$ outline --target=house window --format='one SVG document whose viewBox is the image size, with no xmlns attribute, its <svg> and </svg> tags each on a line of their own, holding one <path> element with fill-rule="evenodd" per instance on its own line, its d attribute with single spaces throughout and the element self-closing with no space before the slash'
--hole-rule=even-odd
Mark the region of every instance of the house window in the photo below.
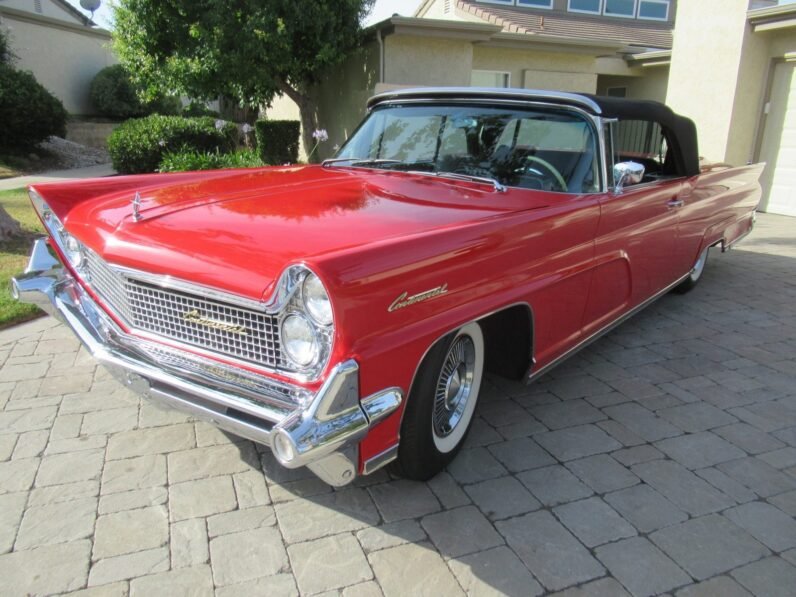
<svg viewBox="0 0 796 597">
<path fill-rule="evenodd" d="M 568 0 L 568 10 L 571 12 L 575 12 L 595 14 L 601 14 L 602 4 L 602 0 Z"/>
<path fill-rule="evenodd" d="M 665 21 L 669 20 L 669 12 L 670 4 L 669 0 L 639 0 L 638 14 L 638 18 L 641 19 L 658 20 Z"/>
<path fill-rule="evenodd" d="M 509 72 L 481 70 L 473 70 L 471 76 L 471 85 L 475 87 L 502 88 L 510 88 L 511 76 Z"/>
<path fill-rule="evenodd" d="M 607 16 L 630 18 L 634 18 L 636 14 L 636 0 L 605 0 L 604 13 Z"/>
<path fill-rule="evenodd" d="M 627 94 L 627 87 L 608 87 L 606 93 L 608 97 L 626 98 Z"/>
<path fill-rule="evenodd" d="M 553 0 L 517 0 L 517 6 L 523 6 L 536 8 L 553 9 Z"/>
<path fill-rule="evenodd" d="M 516 1 L 512 0 L 476 0 L 480 3 L 493 4 L 510 5 L 514 5 Z"/>
</svg>

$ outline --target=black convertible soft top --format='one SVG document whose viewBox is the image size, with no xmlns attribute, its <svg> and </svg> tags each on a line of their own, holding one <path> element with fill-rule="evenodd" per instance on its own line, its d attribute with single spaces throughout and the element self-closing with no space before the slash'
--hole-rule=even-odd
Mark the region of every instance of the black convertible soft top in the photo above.
<svg viewBox="0 0 796 597">
<path fill-rule="evenodd" d="M 431 99 L 474 99 L 505 98 L 513 100 L 539 100 L 579 107 L 598 116 L 623 120 L 637 120 L 657 122 L 660 126 L 671 151 L 669 158 L 673 161 L 673 173 L 682 176 L 697 176 L 700 172 L 696 127 L 690 119 L 677 115 L 669 108 L 660 102 L 645 100 L 637 100 L 573 93 L 527 89 L 503 88 L 498 89 L 463 87 L 444 87 L 442 88 L 419 88 L 392 90 L 372 97 L 368 102 L 369 110 L 382 103 Z"/>
<path fill-rule="evenodd" d="M 669 107 L 659 102 L 647 100 L 637 100 L 582 94 L 599 106 L 601 116 L 608 118 L 615 118 L 621 120 L 634 120 L 653 121 L 659 123 L 672 152 L 672 157 L 677 173 L 686 176 L 697 176 L 700 172 L 699 157 L 696 126 L 692 120 L 674 113 Z"/>
</svg>

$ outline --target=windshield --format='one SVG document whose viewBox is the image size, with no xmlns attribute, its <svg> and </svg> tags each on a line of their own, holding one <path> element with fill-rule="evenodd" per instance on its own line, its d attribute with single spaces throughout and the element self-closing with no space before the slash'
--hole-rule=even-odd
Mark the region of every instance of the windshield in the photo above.
<svg viewBox="0 0 796 597">
<path fill-rule="evenodd" d="M 504 185 L 539 190 L 574 193 L 590 193 L 599 191 L 596 141 L 590 121 L 571 111 L 550 109 L 429 104 L 425 105 L 392 105 L 376 107 L 339 153 L 334 165 L 419 171 L 441 174 L 447 173 L 492 179 Z"/>
</svg>

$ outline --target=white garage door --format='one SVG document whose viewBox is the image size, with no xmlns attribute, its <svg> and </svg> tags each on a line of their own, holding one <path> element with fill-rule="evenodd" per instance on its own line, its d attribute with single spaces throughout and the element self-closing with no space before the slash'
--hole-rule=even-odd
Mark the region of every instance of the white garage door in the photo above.
<svg viewBox="0 0 796 597">
<path fill-rule="evenodd" d="M 776 66 L 769 109 L 761 149 L 761 160 L 768 163 L 762 182 L 764 193 L 761 209 L 764 211 L 792 216 L 796 216 L 796 73 L 796 66 L 792 63 L 781 63 Z"/>
</svg>

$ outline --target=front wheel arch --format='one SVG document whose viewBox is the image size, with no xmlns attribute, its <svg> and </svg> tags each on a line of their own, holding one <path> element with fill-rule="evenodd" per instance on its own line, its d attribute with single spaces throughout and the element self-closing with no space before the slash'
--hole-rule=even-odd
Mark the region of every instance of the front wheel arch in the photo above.
<svg viewBox="0 0 796 597">
<path fill-rule="evenodd" d="M 417 479 L 424 478 L 419 471 L 411 471 L 406 455 L 406 446 L 413 441 L 411 426 L 407 427 L 406 420 L 413 415 L 424 363 L 449 343 L 457 332 L 473 324 L 478 325 L 482 332 L 484 344 L 484 373 L 489 372 L 513 379 L 523 380 L 527 378 L 533 363 L 534 333 L 534 325 L 533 311 L 527 302 L 517 302 L 462 324 L 434 340 L 418 361 L 410 384 L 401 417 L 398 461 L 394 462 L 390 467 L 396 474 Z M 426 473 L 428 479 L 442 468 L 430 474 Z M 404 457 L 400 457 L 403 449 Z"/>
<path fill-rule="evenodd" d="M 397 460 L 390 464 L 391 470 L 400 476 L 415 480 L 428 480 L 445 468 L 453 459 L 464 444 L 473 420 L 484 372 L 484 342 L 483 333 L 478 322 L 470 322 L 437 341 L 426 354 L 420 365 L 406 402 L 401 425 L 401 440 L 399 444 Z M 457 382 L 455 389 L 446 383 L 455 367 L 449 368 L 449 358 L 465 339 L 473 347 L 472 374 L 468 393 L 463 403 L 457 399 L 459 388 L 465 388 L 465 384 Z M 437 427 L 437 416 L 440 411 L 445 415 L 446 408 L 449 414 L 450 429 Z M 461 407 L 461 411 L 454 421 L 453 416 Z"/>
</svg>

